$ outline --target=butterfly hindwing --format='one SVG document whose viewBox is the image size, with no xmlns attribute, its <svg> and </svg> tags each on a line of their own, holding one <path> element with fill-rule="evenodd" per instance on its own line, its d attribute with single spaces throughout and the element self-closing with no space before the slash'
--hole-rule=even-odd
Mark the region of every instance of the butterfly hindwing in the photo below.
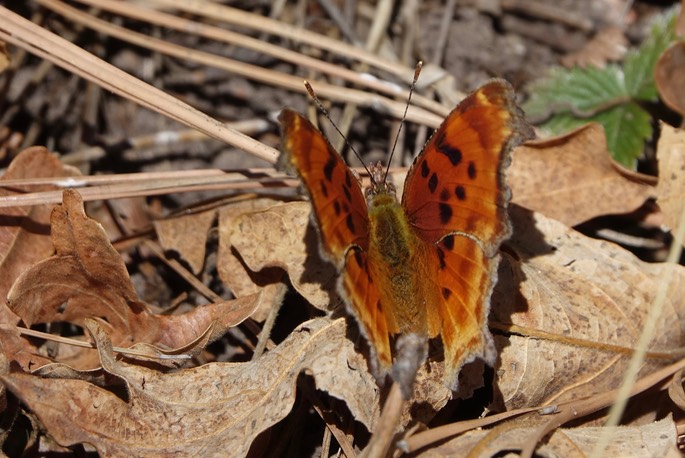
<svg viewBox="0 0 685 458">
<path fill-rule="evenodd" d="M 496 271 L 500 256 L 488 257 L 474 239 L 466 236 L 449 235 L 427 249 L 432 257 L 433 270 L 431 274 L 439 291 L 440 303 L 436 311 L 442 326 L 440 331 L 444 349 L 446 371 L 450 384 L 463 364 L 474 357 L 480 357 L 490 364 L 494 363 L 494 351 L 490 334 L 487 325 L 491 292 L 496 279 Z"/>
<path fill-rule="evenodd" d="M 370 349 L 376 356 L 379 367 L 376 372 L 381 373 L 387 372 L 392 360 L 389 338 L 390 334 L 397 332 L 396 326 L 389 323 L 389 310 L 385 308 L 392 304 L 383 304 L 377 283 L 379 279 L 374 279 L 369 266 L 369 260 L 367 254 L 358 248 L 354 248 L 348 251 L 344 270 L 341 278 L 343 290 L 355 315 L 361 324 L 360 328 L 368 341 L 373 343 Z"/>
<path fill-rule="evenodd" d="M 347 249 L 354 245 L 366 250 L 368 246 L 368 213 L 361 186 L 341 157 L 332 147 L 322 134 L 305 118 L 296 112 L 285 108 L 279 117 L 281 123 L 283 140 L 282 145 L 283 154 L 280 161 L 285 162 L 297 171 L 310 197 L 321 238 L 321 244 L 324 252 L 340 269 L 343 265 Z"/>
<path fill-rule="evenodd" d="M 491 254 L 510 233 L 506 209 L 510 194 L 504 180 L 504 169 L 508 164 L 511 147 L 532 136 L 532 130 L 524 121 L 522 112 L 515 104 L 515 94 L 510 84 L 503 80 L 492 80 L 468 96 L 452 111 L 430 139 L 410 169 L 405 184 L 402 203 L 411 226 L 424 241 L 435 243 L 449 233 L 467 233 L 479 240 L 486 251 Z"/>
</svg>

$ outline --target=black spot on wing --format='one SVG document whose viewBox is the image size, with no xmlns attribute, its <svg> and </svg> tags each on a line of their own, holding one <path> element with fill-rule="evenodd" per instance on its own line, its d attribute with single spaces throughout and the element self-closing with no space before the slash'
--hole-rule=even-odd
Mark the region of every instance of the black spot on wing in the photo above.
<svg viewBox="0 0 685 458">
<path fill-rule="evenodd" d="M 438 151 L 446 156 L 453 166 L 456 166 L 460 164 L 462 160 L 462 152 L 456 146 L 452 145 L 446 141 L 445 132 L 442 132 L 440 135 L 436 144 L 436 147 Z"/>
<path fill-rule="evenodd" d="M 429 189 L 431 193 L 434 193 L 437 187 L 438 183 L 438 178 L 436 173 L 433 173 L 430 178 L 428 182 Z"/>
<path fill-rule="evenodd" d="M 455 189 L 455 194 L 458 200 L 462 201 L 465 200 L 466 196 L 466 192 L 464 187 L 461 185 L 457 185 Z"/>
<path fill-rule="evenodd" d="M 353 233 L 357 232 L 356 231 L 356 230 L 353 219 L 351 214 L 348 214 L 345 220 L 346 225 L 349 230 Z"/>
<path fill-rule="evenodd" d="M 426 160 L 424 160 L 421 164 L 421 176 L 424 178 L 428 177 L 429 173 L 430 173 L 430 169 Z"/>
<path fill-rule="evenodd" d="M 453 250 L 454 246 L 454 235 L 450 235 L 448 236 L 447 236 L 442 239 L 442 243 L 446 249 L 450 251 Z"/>
<path fill-rule="evenodd" d="M 335 168 L 338 162 L 337 158 L 333 155 L 330 155 L 330 156 L 325 165 L 324 166 L 324 175 L 327 181 L 332 181 L 332 177 L 333 171 Z"/>
<path fill-rule="evenodd" d="M 447 224 L 451 219 L 453 215 L 453 211 L 450 205 L 444 203 L 440 203 L 439 206 L 439 214 L 440 220 L 442 224 Z"/>
<path fill-rule="evenodd" d="M 340 216 L 341 211 L 341 207 L 339 202 L 336 199 L 333 203 L 334 207 L 334 211 L 336 215 L 336 216 Z"/>
<path fill-rule="evenodd" d="M 476 178 L 476 167 L 474 162 L 472 161 L 470 161 L 468 165 L 467 171 L 468 177 L 472 180 Z"/>
<path fill-rule="evenodd" d="M 446 267 L 445 259 L 445 255 L 444 251 L 440 248 L 437 248 L 437 252 L 439 263 L 439 269 L 442 270 Z"/>
<path fill-rule="evenodd" d="M 328 198 L 328 191 L 326 185 L 326 184 L 323 180 L 321 183 L 321 191 L 324 197 Z"/>
<path fill-rule="evenodd" d="M 442 295 L 445 300 L 450 299 L 448 298 L 452 295 L 452 291 L 450 289 L 446 288 L 442 288 Z"/>
<path fill-rule="evenodd" d="M 347 202 L 351 202 L 352 199 L 350 187 L 344 184 L 343 189 Z"/>
</svg>

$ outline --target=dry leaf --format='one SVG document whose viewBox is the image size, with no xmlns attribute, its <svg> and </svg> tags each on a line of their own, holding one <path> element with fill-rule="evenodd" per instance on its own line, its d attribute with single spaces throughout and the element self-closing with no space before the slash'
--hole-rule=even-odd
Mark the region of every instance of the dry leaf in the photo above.
<svg viewBox="0 0 685 458">
<path fill-rule="evenodd" d="M 589 427 L 565 428 L 557 430 L 547 439 L 545 443 L 537 448 L 535 456 L 548 457 L 584 458 L 591 455 L 596 444 L 602 434 L 611 433 L 613 438 L 602 456 L 611 457 L 651 458 L 656 457 L 679 456 L 675 446 L 677 437 L 675 423 L 670 416 L 655 423 L 639 426 L 623 426 L 611 428 L 601 427 Z M 505 429 L 496 437 L 485 437 L 492 433 L 488 430 L 476 430 L 467 433 L 416 456 L 423 458 L 453 456 L 466 456 L 477 450 L 479 456 L 504 456 L 527 445 L 524 441 L 536 432 L 534 427 Z M 484 439 L 488 439 L 485 444 L 480 444 Z"/>
<path fill-rule="evenodd" d="M 167 456 L 178 453 L 184 456 L 227 456 L 245 456 L 256 436 L 285 417 L 293 406 L 297 376 L 306 369 L 311 372 L 318 386 L 325 380 L 331 395 L 346 401 L 355 418 L 371 428 L 378 415 L 377 388 L 368 372 L 355 370 L 348 365 L 348 356 L 353 352 L 352 345 L 346 337 L 344 320 L 321 318 L 301 324 L 283 343 L 255 362 L 230 364 L 216 363 L 166 374 L 118 361 L 111 352 L 111 344 L 101 328 L 90 322 L 89 327 L 97 342 L 104 370 L 126 381 L 128 402 L 109 391 L 82 380 L 66 379 L 48 379 L 26 374 L 12 374 L 1 377 L 9 389 L 33 411 L 61 446 L 86 442 L 94 445 L 102 456 Z"/>
<path fill-rule="evenodd" d="M 15 280 L 27 269 L 35 263 L 50 256 L 53 252 L 49 225 L 52 206 L 46 205 L 37 205 L 30 207 L 12 207 L 0 209 L 0 297 L 5 298 Z M 19 153 L 9 166 L 1 180 L 8 180 L 28 178 L 65 177 L 81 175 L 76 168 L 63 165 L 55 154 L 49 153 L 45 147 L 31 147 Z M 13 329 L 3 328 L 0 332 L 0 340 L 5 354 L 25 368 L 34 367 L 50 361 L 38 355 L 34 348 L 27 340 L 22 338 Z M 57 189 L 52 185 L 40 185 L 28 188 L 13 186 L 11 191 L 6 188 L 0 189 L 0 196 L 8 196 L 27 191 L 44 191 Z M 0 323 L 11 325 L 18 324 L 19 318 L 7 306 L 3 300 L 0 306 Z"/>
<path fill-rule="evenodd" d="M 572 226 L 601 215 L 629 212 L 639 207 L 653 192 L 651 187 L 632 181 L 620 174 L 612 164 L 607 148 L 603 128 L 597 124 L 589 124 L 563 136 L 536 142 L 530 142 L 514 150 L 513 161 L 508 173 L 508 180 L 513 192 L 513 202 Z"/>
<path fill-rule="evenodd" d="M 661 133 L 657 148 L 657 156 L 659 167 L 659 180 L 656 188 L 657 202 L 663 213 L 665 224 L 673 230 L 677 228 L 684 208 L 685 200 L 685 131 L 674 128 L 666 124 L 661 124 Z"/>
<path fill-rule="evenodd" d="M 670 108 L 682 116 L 685 115 L 685 96 L 682 89 L 685 85 L 685 42 L 679 41 L 670 45 L 663 53 L 656 64 L 654 72 L 655 80 L 661 100 Z"/>
<path fill-rule="evenodd" d="M 330 308 L 332 293 L 336 298 L 335 291 L 337 275 L 333 266 L 321 259 L 318 252 L 319 242 L 317 233 L 310 221 L 311 204 L 307 202 L 294 202 L 276 205 L 266 209 L 244 214 L 235 219 L 230 237 L 231 244 L 240 255 L 246 266 L 253 272 L 258 272 L 271 267 L 278 267 L 288 272 L 293 287 L 315 307 L 325 310 Z"/>
<path fill-rule="evenodd" d="M 273 199 L 267 198 L 258 198 L 238 202 L 223 206 L 219 211 L 219 246 L 217 254 L 217 268 L 219 277 L 237 297 L 261 292 L 262 296 L 262 304 L 252 317 L 255 320 L 260 322 L 265 320 L 272 305 L 279 294 L 279 288 L 271 286 L 282 282 L 282 272 L 271 269 L 259 272 L 253 272 L 248 269 L 241 258 L 232 245 L 231 237 L 234 229 L 234 221 L 243 214 L 282 203 Z"/>
<path fill-rule="evenodd" d="M 161 244 L 165 250 L 174 250 L 179 253 L 182 258 L 187 261 L 191 268 L 193 273 L 197 274 L 201 271 L 204 264 L 207 239 L 207 234 L 215 218 L 216 210 L 212 209 L 211 210 L 166 218 L 154 221 L 154 225 Z"/>
<path fill-rule="evenodd" d="M 147 305 L 137 298 L 124 264 L 119 255 L 109 242 L 106 234 L 100 225 L 86 216 L 80 195 L 75 190 L 66 190 L 61 205 L 54 208 L 52 215 L 52 237 L 56 255 L 34 265 L 17 280 L 8 295 L 8 304 L 28 327 L 36 323 L 69 322 L 82 326 L 86 317 L 99 317 L 117 346 L 126 346 L 141 342 L 172 348 L 182 347 L 204 334 L 213 321 L 217 322 L 210 336 L 215 340 L 228 328 L 244 320 L 257 306 L 258 301 L 256 296 L 199 307 L 188 313 L 176 316 L 161 316 L 150 313 Z M 58 355 L 57 359 L 78 368 L 94 367 L 97 363 L 97 356 L 90 350 L 78 349 L 75 353 Z"/>
<path fill-rule="evenodd" d="M 616 388 L 622 379 L 629 355 L 622 351 L 632 349 L 637 341 L 647 314 L 652 304 L 658 284 L 668 270 L 674 270 L 663 314 L 658 321 L 658 334 L 648 348 L 653 352 L 666 352 L 680 348 L 685 342 L 685 268 L 677 265 L 642 262 L 629 252 L 612 243 L 591 239 L 555 221 L 515 207 L 512 212 L 514 230 L 499 271 L 499 281 L 494 294 L 490 322 L 492 329 L 508 330 L 507 323 L 513 323 L 521 328 L 507 337 L 497 333 L 495 338 L 500 357 L 496 382 L 507 409 L 539 405 L 572 399 Z M 641 371 L 650 371 L 669 362 L 650 356 Z"/>
</svg>

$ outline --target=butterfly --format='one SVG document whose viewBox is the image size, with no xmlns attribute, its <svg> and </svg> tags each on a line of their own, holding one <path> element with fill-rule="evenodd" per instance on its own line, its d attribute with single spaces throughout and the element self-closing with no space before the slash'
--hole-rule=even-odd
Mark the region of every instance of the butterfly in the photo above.
<svg viewBox="0 0 685 458">
<path fill-rule="evenodd" d="M 534 135 L 516 102 L 513 88 L 505 80 L 493 79 L 467 96 L 445 119 L 428 141 L 409 169 L 400 203 L 380 163 L 370 167 L 371 186 L 363 192 L 360 182 L 327 140 L 306 118 L 287 108 L 280 115 L 282 138 L 280 164 L 297 172 L 311 200 L 314 221 L 319 233 L 321 253 L 337 267 L 339 274 L 338 289 L 349 310 L 356 318 L 372 352 L 372 367 L 377 377 L 389 373 L 393 360 L 391 341 L 395 335 L 413 333 L 430 338 L 441 336 L 445 365 L 445 383 L 455 388 L 458 373 L 464 364 L 478 357 L 493 365 L 497 356 L 487 324 L 490 298 L 497 276 L 499 245 L 512 233 L 506 210 L 511 194 L 506 184 L 504 172 L 509 163 L 511 149 Z"/>
</svg>

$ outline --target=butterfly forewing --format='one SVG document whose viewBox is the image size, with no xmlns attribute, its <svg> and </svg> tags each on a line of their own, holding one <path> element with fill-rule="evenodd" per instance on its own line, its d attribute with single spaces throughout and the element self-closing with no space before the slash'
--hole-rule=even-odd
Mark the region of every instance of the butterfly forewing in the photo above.
<svg viewBox="0 0 685 458">
<path fill-rule="evenodd" d="M 513 89 L 505 80 L 494 80 L 472 93 L 453 110 L 434 134 L 414 162 L 405 182 L 402 204 L 412 227 L 424 241 L 435 243 L 449 233 L 467 233 L 479 240 L 488 254 L 493 254 L 501 241 L 509 235 L 509 226 L 505 211 L 510 195 L 504 179 L 504 169 L 508 163 L 508 155 L 513 145 L 533 136 L 532 131 L 524 121 L 521 111 L 516 107 Z"/>
<path fill-rule="evenodd" d="M 341 271 L 342 292 L 351 310 L 360 322 L 362 331 L 369 342 L 380 366 L 385 370 L 390 366 L 392 358 L 388 336 L 396 331 L 396 326 L 389 330 L 387 316 L 387 310 L 383 310 L 377 281 L 372 278 L 368 264 L 368 230 L 369 222 L 366 202 L 359 183 L 338 154 L 318 130 L 307 120 L 296 112 L 285 109 L 280 116 L 283 137 L 281 162 L 285 162 L 297 171 L 310 196 L 321 238 L 321 244 L 325 252 Z"/>
<path fill-rule="evenodd" d="M 319 230 L 322 235 L 321 242 L 324 251 L 338 267 L 342 267 L 347 249 L 354 244 L 366 250 L 368 246 L 368 216 L 365 199 L 360 185 L 342 159 L 325 138 L 308 120 L 292 110 L 284 109 L 279 117 L 282 127 L 283 140 L 282 145 L 283 157 L 298 173 L 310 196 Z"/>
</svg>

